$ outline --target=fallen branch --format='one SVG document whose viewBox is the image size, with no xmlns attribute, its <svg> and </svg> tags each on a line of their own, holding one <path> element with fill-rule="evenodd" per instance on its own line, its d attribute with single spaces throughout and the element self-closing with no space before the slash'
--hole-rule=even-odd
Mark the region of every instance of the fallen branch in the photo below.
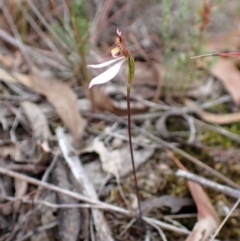
<svg viewBox="0 0 240 241">
<path fill-rule="evenodd" d="M 96 192 L 91 182 L 86 175 L 82 165 L 81 166 L 81 161 L 77 155 L 74 149 L 71 145 L 67 137 L 64 132 L 63 128 L 59 127 L 56 129 L 56 133 L 58 140 L 58 142 L 64 157 L 71 171 L 76 179 L 82 187 L 83 191 L 84 194 L 94 200 L 98 200 L 98 197 Z M 99 240 L 104 241 L 111 241 L 115 240 L 112 237 L 110 229 L 108 225 L 102 212 L 98 209 L 92 209 L 92 214 L 95 226 L 99 239 Z"/>
<path fill-rule="evenodd" d="M 240 190 L 235 189 L 227 186 L 225 185 L 219 184 L 215 182 L 199 176 L 185 170 L 180 170 L 180 169 L 175 172 L 175 174 L 176 176 L 185 178 L 194 182 L 198 183 L 202 185 L 218 191 L 229 196 L 236 198 L 240 198 Z"/>
</svg>

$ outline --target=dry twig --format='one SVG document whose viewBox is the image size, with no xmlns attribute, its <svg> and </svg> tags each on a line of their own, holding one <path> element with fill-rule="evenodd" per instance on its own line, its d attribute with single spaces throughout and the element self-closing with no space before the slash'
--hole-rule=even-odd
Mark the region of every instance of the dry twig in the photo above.
<svg viewBox="0 0 240 241">
<path fill-rule="evenodd" d="M 53 191 L 62 193 L 68 195 L 77 199 L 94 205 L 99 205 L 93 207 L 98 208 L 104 209 L 109 211 L 113 211 L 129 216 L 134 216 L 134 214 L 127 210 L 123 208 L 100 201 L 89 198 L 79 193 L 78 193 L 61 188 L 49 183 L 43 182 L 45 181 L 40 181 L 37 179 L 12 171 L 0 166 L 0 173 L 8 176 L 22 180 L 26 180 L 27 182 Z M 182 229 L 155 219 L 146 217 L 142 217 L 146 222 L 150 222 L 159 226 L 164 229 L 165 229 L 180 233 L 185 235 L 190 233 L 188 230 Z"/>
<path fill-rule="evenodd" d="M 66 135 L 64 134 L 64 130 L 60 127 L 59 126 L 56 130 L 56 134 L 58 139 L 58 142 L 64 157 L 70 168 L 74 176 L 81 186 L 82 186 L 84 194 L 88 197 L 92 198 L 94 200 L 98 200 L 98 197 L 92 184 L 86 175 L 84 170 L 81 164 L 81 161 L 75 153 L 75 151 L 68 140 Z M 103 214 L 100 210 L 96 209 L 92 209 L 92 214 L 95 226 L 100 241 L 110 241 L 114 240 L 112 237 L 110 230 Z"/>
</svg>

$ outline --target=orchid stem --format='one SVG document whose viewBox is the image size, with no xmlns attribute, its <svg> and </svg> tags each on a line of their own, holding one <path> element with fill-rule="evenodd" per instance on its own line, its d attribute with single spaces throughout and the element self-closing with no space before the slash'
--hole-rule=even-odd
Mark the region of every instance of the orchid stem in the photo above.
<svg viewBox="0 0 240 241">
<path fill-rule="evenodd" d="M 131 123 L 131 116 L 130 101 L 130 97 L 131 85 L 129 82 L 127 85 L 127 106 L 128 124 L 128 129 L 129 143 L 131 159 L 133 172 L 135 186 L 136 196 L 137 194 L 138 207 L 139 215 L 138 217 L 141 221 L 142 219 L 142 214 L 140 200 L 139 190 L 137 181 L 136 172 L 135 164 L 134 159 L 133 151 L 132 140 Z"/>
</svg>

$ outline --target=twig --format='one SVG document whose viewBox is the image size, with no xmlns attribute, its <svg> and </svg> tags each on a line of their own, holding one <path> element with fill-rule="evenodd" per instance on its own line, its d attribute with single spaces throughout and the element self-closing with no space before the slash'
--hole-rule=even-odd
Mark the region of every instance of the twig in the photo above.
<svg viewBox="0 0 240 241">
<path fill-rule="evenodd" d="M 203 127 L 216 132 L 221 134 L 222 135 L 223 135 L 230 138 L 231 139 L 239 143 L 240 143 L 240 139 L 239 135 L 233 133 L 220 126 L 216 126 L 206 123 L 195 118 L 194 117 L 194 122 L 199 125 Z"/>
<path fill-rule="evenodd" d="M 41 38 L 46 44 L 53 52 L 56 57 L 57 57 L 62 54 L 61 53 L 50 39 L 42 30 L 35 21 L 32 17 L 28 12 L 24 6 L 21 2 L 22 1 L 16 1 L 16 5 L 17 4 L 19 8 L 25 16 L 28 21 L 33 28 L 38 34 Z M 65 60 L 63 56 L 60 56 L 62 57 L 58 59 L 65 65 L 68 65 L 67 61 Z"/>
<path fill-rule="evenodd" d="M 51 34 L 57 42 L 61 44 L 62 47 L 70 52 L 71 52 L 71 50 L 67 44 L 56 34 L 52 28 L 45 19 L 40 12 L 36 7 L 32 1 L 31 0 L 27 0 L 28 3 L 33 11 L 42 23 Z"/>
<path fill-rule="evenodd" d="M 29 68 L 33 69 L 33 64 L 30 60 L 25 48 L 24 44 L 22 42 L 21 37 L 16 26 L 15 25 L 10 13 L 5 5 L 4 1 L 2 1 L 1 5 L 0 5 L 5 16 L 11 28 L 15 38 L 18 40 L 18 46 L 22 53 L 26 62 L 27 62 Z"/>
<path fill-rule="evenodd" d="M 58 225 L 58 222 L 56 221 L 49 223 L 45 225 L 38 227 L 33 230 L 28 231 L 25 235 L 20 238 L 19 238 L 15 241 L 23 241 L 28 239 L 33 235 L 36 233 L 40 233 L 41 232 L 52 228 Z"/>
<path fill-rule="evenodd" d="M 34 204 L 39 204 L 44 205 L 48 207 L 59 209 L 74 208 L 85 208 L 83 209 L 95 208 L 102 209 L 102 207 L 101 205 L 87 204 L 80 203 L 76 204 L 71 204 L 73 203 L 67 204 L 69 203 L 63 204 L 58 204 L 43 200 L 33 200 L 28 197 L 25 196 L 25 197 L 18 198 L 5 195 L 1 194 L 0 193 L 0 198 L 2 198 L 12 202 L 19 201 L 23 202 L 21 203 Z M 0 208 L 3 208 L 6 203 L 2 204 L 0 204 Z"/>
<path fill-rule="evenodd" d="M 151 234 L 150 230 L 147 230 L 146 233 L 144 241 L 151 241 Z"/>
<path fill-rule="evenodd" d="M 156 229 L 157 229 L 158 232 L 163 241 L 167 241 L 167 239 L 164 233 L 161 228 L 160 228 L 155 224 L 151 223 L 153 222 L 147 222 L 154 227 Z"/>
<path fill-rule="evenodd" d="M 42 181 L 46 182 L 47 181 L 49 176 L 56 164 L 58 160 L 59 155 L 57 154 L 56 154 L 51 162 L 51 163 L 45 172 L 42 178 Z M 40 195 L 42 188 L 43 187 L 39 186 L 36 194 L 34 198 L 34 204 L 37 201 Z"/>
<path fill-rule="evenodd" d="M 187 179 L 198 183 L 202 185 L 213 189 L 232 197 L 236 198 L 240 198 L 240 190 L 234 189 L 230 187 L 211 181 L 205 178 L 199 176 L 190 172 L 183 170 L 177 170 L 175 173 L 175 175 L 179 177 L 183 177 Z"/>
<path fill-rule="evenodd" d="M 10 134 L 11 140 L 13 143 L 17 143 L 18 141 L 16 135 L 16 129 L 19 123 L 19 121 L 17 117 L 15 117 L 12 127 L 10 131 Z"/>
<path fill-rule="evenodd" d="M 129 216 L 133 216 L 133 213 L 123 208 L 113 205 L 105 203 L 101 201 L 95 200 L 87 197 L 79 193 L 67 190 L 45 182 L 42 182 L 34 178 L 12 171 L 0 166 L 0 173 L 4 175 L 8 175 L 8 176 L 22 180 L 24 180 L 31 184 L 39 186 L 40 185 L 44 188 L 54 191 L 62 193 L 68 195 L 77 199 L 88 203 L 97 205 L 101 206 L 101 208 L 109 211 L 113 211 Z M 182 229 L 155 219 L 146 217 L 143 216 L 143 220 L 159 225 L 161 228 L 165 229 L 184 234 L 188 234 L 190 233 L 188 230 Z"/>
<path fill-rule="evenodd" d="M 34 185 L 41 186 L 44 188 L 54 191 L 62 193 L 70 196 L 79 200 L 84 201 L 88 203 L 100 205 L 104 206 L 106 209 L 119 212 L 127 215 L 131 215 L 131 212 L 128 211 L 122 208 L 112 205 L 96 200 L 89 198 L 79 193 L 78 193 L 64 189 L 49 183 L 40 181 L 37 179 L 30 177 L 26 175 L 22 174 L 9 170 L 6 168 L 0 166 L 0 173 L 6 175 L 22 180 L 24 180 Z"/>
<path fill-rule="evenodd" d="M 210 241 L 213 241 L 226 222 L 229 218 L 235 209 L 236 209 L 240 202 L 240 198 L 239 198 L 232 208 L 222 222 L 211 238 Z"/>
<path fill-rule="evenodd" d="M 46 64 L 62 71 L 64 71 L 68 70 L 66 67 L 57 60 L 56 61 L 50 58 L 54 58 L 56 54 L 54 56 L 51 52 L 44 50 L 25 45 L 20 41 L 12 36 L 6 32 L 4 30 L 0 29 L 0 38 L 12 45 L 18 47 L 22 44 L 24 47 L 24 48 L 28 55 L 33 57 L 32 60 L 34 60 L 40 64 L 41 64 L 44 62 Z M 58 55 L 57 58 L 58 59 L 62 56 Z"/>
<path fill-rule="evenodd" d="M 144 135 L 157 143 L 163 147 L 169 148 L 171 150 L 179 154 L 198 166 L 204 169 L 221 180 L 225 182 L 229 185 L 238 189 L 240 189 L 240 185 L 239 185 L 228 178 L 219 172 L 189 154 L 170 143 L 156 136 L 155 136 L 144 129 L 132 123 L 131 125 L 138 131 Z M 127 125 L 127 121 L 123 118 L 119 116 L 117 116 L 113 114 L 112 113 L 108 115 L 104 114 L 96 114 L 92 113 L 91 116 L 100 119 L 106 120 L 111 122 L 113 121 L 117 121 L 120 123 Z"/>
<path fill-rule="evenodd" d="M 89 197 L 90 197 L 94 200 L 98 200 L 98 197 L 93 186 L 91 182 L 86 175 L 84 170 L 81 164 L 81 160 L 78 157 L 73 148 L 70 144 L 64 132 L 63 128 L 59 127 L 56 129 L 56 133 L 58 140 L 58 142 L 64 157 L 77 181 L 79 182 L 83 189 L 84 194 Z M 92 209 L 92 214 L 95 226 L 100 241 L 113 241 L 110 230 L 103 214 L 100 210 L 96 209 Z"/>
<path fill-rule="evenodd" d="M 125 226 L 124 228 L 119 235 L 119 237 L 123 237 L 123 236 L 129 229 L 136 221 L 138 219 L 134 218 L 126 225 Z"/>
<path fill-rule="evenodd" d="M 36 174 L 38 174 L 42 172 L 46 169 L 46 167 L 42 165 L 28 164 L 9 164 L 5 166 L 7 167 L 7 168 L 15 171 L 26 172 L 30 172 Z"/>
</svg>

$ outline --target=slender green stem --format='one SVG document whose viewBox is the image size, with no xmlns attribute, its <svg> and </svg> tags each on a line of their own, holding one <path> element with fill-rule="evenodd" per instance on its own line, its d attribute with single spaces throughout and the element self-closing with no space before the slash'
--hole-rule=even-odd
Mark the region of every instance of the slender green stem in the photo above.
<svg viewBox="0 0 240 241">
<path fill-rule="evenodd" d="M 131 86 L 129 83 L 127 86 L 127 104 L 128 122 L 128 129 L 129 143 L 131 159 L 133 172 L 135 187 L 138 203 L 139 214 L 139 218 L 142 219 L 142 214 L 140 200 L 139 190 L 137 181 L 136 172 L 135 164 L 134 159 L 133 150 L 132 141 L 131 124 L 131 117 L 130 100 L 130 94 Z"/>
</svg>

